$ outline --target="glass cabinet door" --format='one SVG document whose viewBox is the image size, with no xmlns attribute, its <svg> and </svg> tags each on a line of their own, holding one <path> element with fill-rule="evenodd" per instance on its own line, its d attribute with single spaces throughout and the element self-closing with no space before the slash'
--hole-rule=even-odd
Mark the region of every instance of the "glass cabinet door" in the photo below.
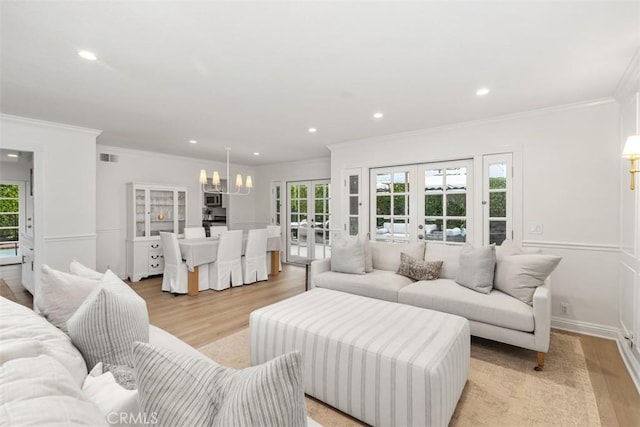
<svg viewBox="0 0 640 427">
<path fill-rule="evenodd" d="M 174 232 L 174 191 L 170 190 L 150 190 L 149 193 L 150 230 L 150 236 L 158 236 L 161 231 L 170 232 Z"/>
<path fill-rule="evenodd" d="M 146 197 L 144 189 L 135 189 L 135 237 L 147 237 L 146 224 Z"/>
<path fill-rule="evenodd" d="M 186 223 L 186 191 L 177 191 L 177 202 L 178 200 L 177 207 L 177 234 L 183 234 Z"/>
</svg>

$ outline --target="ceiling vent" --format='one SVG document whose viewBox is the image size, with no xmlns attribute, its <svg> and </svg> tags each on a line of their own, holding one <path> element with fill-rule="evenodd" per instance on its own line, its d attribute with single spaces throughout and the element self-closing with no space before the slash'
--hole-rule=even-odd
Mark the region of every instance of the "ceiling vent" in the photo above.
<svg viewBox="0 0 640 427">
<path fill-rule="evenodd" d="M 99 156 L 100 161 L 107 162 L 118 162 L 119 160 L 119 156 L 114 154 L 104 153 L 100 153 Z"/>
</svg>

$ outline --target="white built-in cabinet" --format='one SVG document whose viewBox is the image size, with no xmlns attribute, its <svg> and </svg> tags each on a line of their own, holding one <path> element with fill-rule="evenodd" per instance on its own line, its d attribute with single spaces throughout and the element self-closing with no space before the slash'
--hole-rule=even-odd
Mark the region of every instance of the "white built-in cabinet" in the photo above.
<svg viewBox="0 0 640 427">
<path fill-rule="evenodd" d="M 179 237 L 183 236 L 187 215 L 187 187 L 179 187 L 130 183 L 127 186 L 127 201 L 128 217 L 126 247 L 127 267 L 127 275 L 132 282 L 136 282 L 143 278 L 153 275 L 162 274 L 164 267 L 164 261 L 160 238 L 160 231 L 176 233 Z"/>
</svg>

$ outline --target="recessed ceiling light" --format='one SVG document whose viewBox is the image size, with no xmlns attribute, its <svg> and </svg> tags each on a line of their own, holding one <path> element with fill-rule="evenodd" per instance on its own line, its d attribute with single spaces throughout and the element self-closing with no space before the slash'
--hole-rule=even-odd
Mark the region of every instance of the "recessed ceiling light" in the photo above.
<svg viewBox="0 0 640 427">
<path fill-rule="evenodd" d="M 383 113 L 379 112 L 375 113 L 373 115 L 374 118 L 379 119 L 383 117 Z"/>
<path fill-rule="evenodd" d="M 484 96 L 488 94 L 489 94 L 490 90 L 487 88 L 481 88 L 477 90 L 476 93 L 477 96 Z"/>
<path fill-rule="evenodd" d="M 310 128 L 309 127 L 308 132 L 312 133 L 316 133 L 317 131 L 317 129 L 315 128 Z"/>
<path fill-rule="evenodd" d="M 189 143 L 194 144 L 198 143 L 197 142 L 196 140 L 189 140 Z"/>
<path fill-rule="evenodd" d="M 7 156 L 13 158 L 17 158 L 19 157 L 18 154 L 10 153 L 11 154 L 7 154 Z"/>
<path fill-rule="evenodd" d="M 97 60 L 97 56 L 92 52 L 84 50 L 80 50 L 82 51 L 78 51 L 78 55 L 84 59 L 93 61 Z"/>
<path fill-rule="evenodd" d="M 258 152 L 254 152 L 253 154 L 254 156 L 258 156 L 261 154 Z"/>
</svg>

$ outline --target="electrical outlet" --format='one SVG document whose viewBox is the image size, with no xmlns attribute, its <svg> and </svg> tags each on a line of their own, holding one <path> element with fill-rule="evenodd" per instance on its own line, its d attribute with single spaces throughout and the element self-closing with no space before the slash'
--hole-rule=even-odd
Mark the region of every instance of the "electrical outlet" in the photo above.
<svg viewBox="0 0 640 427">
<path fill-rule="evenodd" d="M 561 314 L 566 315 L 568 314 L 568 310 L 569 308 L 568 303 L 564 302 L 562 303 L 561 304 Z"/>
</svg>

